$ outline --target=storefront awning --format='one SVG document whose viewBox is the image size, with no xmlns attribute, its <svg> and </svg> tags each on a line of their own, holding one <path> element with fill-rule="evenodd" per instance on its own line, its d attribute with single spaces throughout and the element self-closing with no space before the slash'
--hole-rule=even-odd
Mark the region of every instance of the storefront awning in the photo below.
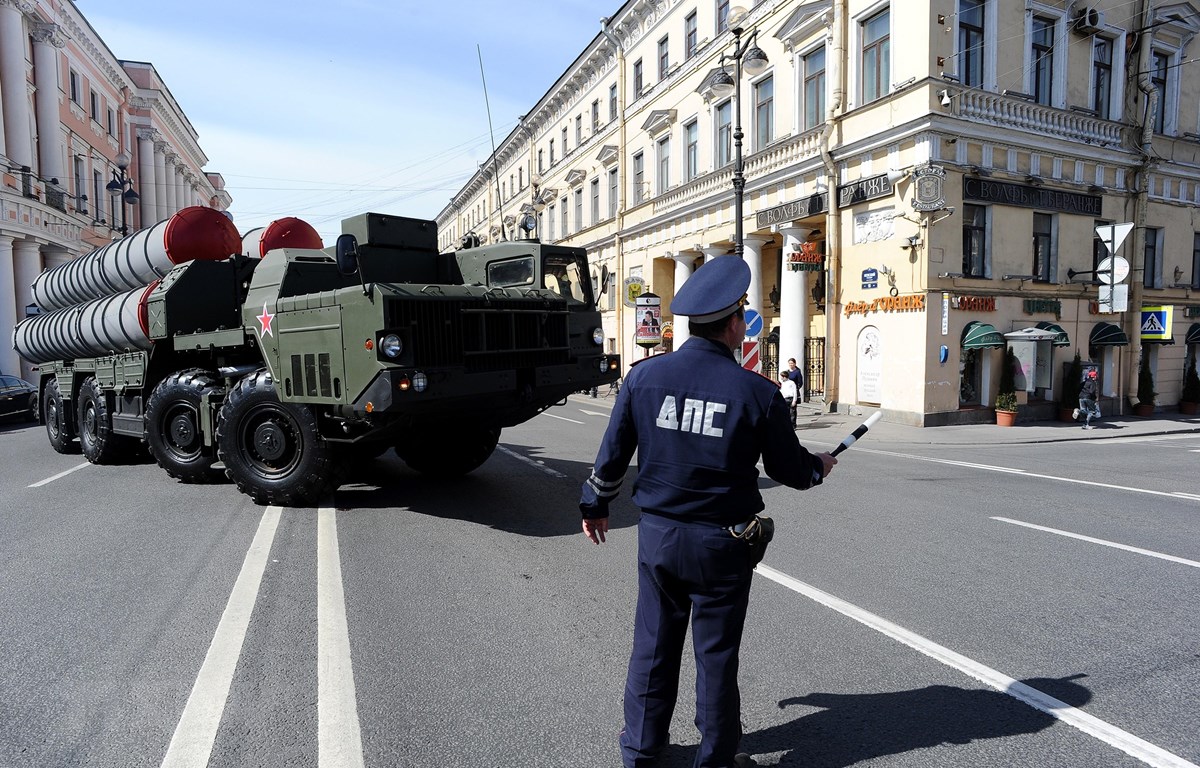
<svg viewBox="0 0 1200 768">
<path fill-rule="evenodd" d="M 1003 334 L 1004 338 L 1009 341 L 1028 341 L 1032 342 L 1051 341 L 1055 341 L 1058 337 L 1057 332 L 1032 327 L 1031 327 Z"/>
<path fill-rule="evenodd" d="M 1052 344 L 1057 347 L 1064 346 L 1070 346 L 1070 340 L 1066 331 L 1060 325 L 1046 321 L 1039 321 L 1035 327 L 1044 330 L 1051 331 L 1057 334 Z"/>
<path fill-rule="evenodd" d="M 1200 344 L 1200 323 L 1193 323 L 1189 328 L 1185 336 L 1185 345 Z"/>
<path fill-rule="evenodd" d="M 966 325 L 963 332 L 961 345 L 963 349 L 999 348 L 1005 346 L 1004 338 L 992 325 L 978 321 L 972 321 Z"/>
<path fill-rule="evenodd" d="M 1089 346 L 1093 347 L 1108 346 L 1127 346 L 1129 342 L 1128 336 L 1117 326 L 1111 323 L 1101 322 L 1094 326 L 1089 336 Z"/>
</svg>

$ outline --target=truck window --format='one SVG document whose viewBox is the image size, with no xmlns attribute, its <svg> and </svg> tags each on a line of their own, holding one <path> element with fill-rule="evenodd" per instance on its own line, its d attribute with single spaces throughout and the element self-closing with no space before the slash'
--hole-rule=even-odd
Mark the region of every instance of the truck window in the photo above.
<svg viewBox="0 0 1200 768">
<path fill-rule="evenodd" d="M 585 303 L 590 303 L 590 293 L 585 261 L 571 255 L 559 254 L 549 254 L 544 256 L 543 275 L 543 288 L 550 290 L 565 298 Z"/>
<path fill-rule="evenodd" d="M 534 261 L 532 256 L 495 262 L 487 264 L 488 285 L 494 287 L 526 286 L 533 284 L 534 274 Z"/>
</svg>

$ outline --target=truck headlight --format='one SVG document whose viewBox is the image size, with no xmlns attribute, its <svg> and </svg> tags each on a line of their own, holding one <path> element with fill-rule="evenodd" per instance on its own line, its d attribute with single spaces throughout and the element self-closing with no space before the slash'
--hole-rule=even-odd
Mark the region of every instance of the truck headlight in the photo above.
<svg viewBox="0 0 1200 768">
<path fill-rule="evenodd" d="M 608 372 L 609 368 L 608 360 L 602 357 L 599 361 L 599 367 L 598 365 L 599 372 L 603 374 Z"/>
<path fill-rule="evenodd" d="M 417 392 L 423 392 L 427 388 L 428 380 L 426 375 L 422 372 L 415 372 L 412 377 L 412 387 Z"/>
<path fill-rule="evenodd" d="M 593 330 L 592 337 L 593 342 L 598 346 L 602 345 L 604 340 L 604 332 L 602 328 L 597 327 Z"/>
<path fill-rule="evenodd" d="M 401 340 L 397 334 L 389 334 L 384 336 L 380 343 L 380 349 L 388 358 L 395 358 L 400 355 L 403 345 Z"/>
</svg>

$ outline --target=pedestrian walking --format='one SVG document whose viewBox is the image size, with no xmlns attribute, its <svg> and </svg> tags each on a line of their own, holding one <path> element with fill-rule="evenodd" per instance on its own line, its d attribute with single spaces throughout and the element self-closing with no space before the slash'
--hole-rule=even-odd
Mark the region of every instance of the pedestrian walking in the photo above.
<svg viewBox="0 0 1200 768">
<path fill-rule="evenodd" d="M 788 366 L 787 374 L 790 380 L 795 384 L 797 391 L 797 403 L 800 395 L 804 393 L 804 378 L 802 370 L 797 366 L 797 362 L 795 358 L 789 358 L 787 362 Z"/>
<path fill-rule="evenodd" d="M 701 266 L 680 289 L 671 304 L 672 314 L 688 316 L 690 338 L 674 353 L 645 359 L 629 370 L 580 502 L 583 533 L 596 545 L 606 540 L 610 502 L 617 496 L 635 449 L 639 456 L 632 500 L 642 509 L 638 527 L 638 594 L 633 642 L 625 689 L 621 755 L 626 768 L 650 765 L 668 742 L 668 729 L 676 703 L 683 646 L 690 617 L 697 670 L 696 721 L 702 737 L 694 766 L 708 768 L 756 765 L 747 755 L 736 753 L 741 739 L 738 671 L 740 646 L 754 566 L 761 558 L 770 537 L 770 521 L 756 514 L 765 508 L 757 485 L 759 457 L 769 478 L 793 488 L 806 489 L 821 483 L 838 461 L 828 453 L 812 454 L 798 443 L 781 392 L 771 381 L 741 367 L 733 356 L 746 332 L 744 305 L 751 272 L 742 258 L 720 256 Z"/>
<path fill-rule="evenodd" d="M 1072 415 L 1077 420 L 1080 414 L 1086 416 L 1082 429 L 1086 430 L 1093 429 L 1090 423 L 1093 418 L 1099 419 L 1102 415 L 1098 405 L 1097 372 L 1095 368 L 1090 368 L 1087 373 L 1081 386 L 1079 398 L 1079 406 Z"/>
<path fill-rule="evenodd" d="M 786 372 L 780 375 L 780 392 L 788 406 L 790 418 L 793 425 L 795 424 L 797 410 L 796 406 L 798 399 L 798 391 L 796 385 Z"/>
</svg>

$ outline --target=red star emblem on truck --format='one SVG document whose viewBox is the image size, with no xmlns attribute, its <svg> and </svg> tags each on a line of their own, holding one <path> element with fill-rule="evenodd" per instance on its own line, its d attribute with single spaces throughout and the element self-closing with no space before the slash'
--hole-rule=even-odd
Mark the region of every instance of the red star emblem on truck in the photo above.
<svg viewBox="0 0 1200 768">
<path fill-rule="evenodd" d="M 263 313 L 257 317 L 257 318 L 261 325 L 260 337 L 267 335 L 273 335 L 271 327 L 271 323 L 275 315 L 270 312 L 265 302 L 264 302 Z"/>
</svg>

